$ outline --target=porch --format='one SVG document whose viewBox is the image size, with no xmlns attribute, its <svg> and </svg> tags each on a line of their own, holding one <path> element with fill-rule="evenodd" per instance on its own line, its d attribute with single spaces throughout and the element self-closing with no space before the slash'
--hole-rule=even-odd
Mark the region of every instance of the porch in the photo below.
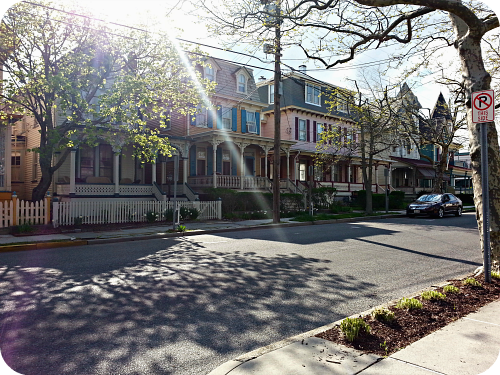
<svg viewBox="0 0 500 375">
<path fill-rule="evenodd" d="M 244 176 L 222 175 L 217 175 L 213 176 L 194 176 L 188 177 L 188 184 L 194 188 L 202 188 L 213 187 L 246 190 L 271 190 L 272 186 L 272 181 L 266 177 Z"/>
</svg>

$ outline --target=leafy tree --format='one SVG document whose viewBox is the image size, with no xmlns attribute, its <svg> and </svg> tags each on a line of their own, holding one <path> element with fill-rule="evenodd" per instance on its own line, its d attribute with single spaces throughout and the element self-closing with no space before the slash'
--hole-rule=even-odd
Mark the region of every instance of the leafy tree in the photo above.
<svg viewBox="0 0 500 375">
<path fill-rule="evenodd" d="M 479 1 L 442 0 L 276 0 L 280 5 L 286 29 L 287 40 L 301 48 L 306 57 L 328 68 L 350 61 L 358 54 L 371 48 L 377 48 L 394 43 L 409 46 L 406 50 L 397 54 L 396 64 L 405 62 L 408 56 L 418 50 L 421 67 L 425 65 L 436 50 L 436 41 L 444 42 L 444 46 L 454 47 L 458 54 L 463 82 L 472 166 L 475 203 L 477 210 L 477 220 L 482 243 L 482 207 L 480 145 L 480 125 L 472 122 L 471 92 L 491 89 L 491 75 L 486 69 L 481 43 L 487 34 L 500 27 L 498 17 Z M 218 19 L 214 30 L 234 37 L 239 41 L 251 38 L 255 41 L 269 39 L 261 27 L 269 14 L 255 1 L 241 0 L 236 2 L 225 2 L 225 13 L 217 13 L 216 9 L 207 9 Z M 498 271 L 500 264 L 500 173 L 500 157 L 497 130 L 492 122 L 487 124 L 488 138 L 489 182 L 492 265 Z"/>
<path fill-rule="evenodd" d="M 103 140 L 119 148 L 125 144 L 134 144 L 136 155 L 146 161 L 153 159 L 157 154 L 170 155 L 169 140 L 162 135 L 160 128 L 147 126 L 149 121 L 156 120 L 165 125 L 167 113 L 174 113 L 180 116 L 192 114 L 200 100 L 201 92 L 212 88 L 211 84 L 195 75 L 191 65 L 197 61 L 185 59 L 167 38 L 136 29 L 111 30 L 104 23 L 94 19 L 82 9 L 64 9 L 47 2 L 40 2 L 38 6 L 20 2 L 9 9 L 2 20 L 0 31 L 1 35 L 0 58 L 4 75 L 3 89 L 0 96 L 5 108 L 12 112 L 33 116 L 40 126 L 40 145 L 32 151 L 38 152 L 42 177 L 32 193 L 32 200 L 41 200 L 51 184 L 53 174 L 64 162 L 71 149 L 82 144 L 96 145 L 99 140 Z M 61 156 L 53 164 L 53 156 L 56 151 L 61 151 Z"/>
</svg>

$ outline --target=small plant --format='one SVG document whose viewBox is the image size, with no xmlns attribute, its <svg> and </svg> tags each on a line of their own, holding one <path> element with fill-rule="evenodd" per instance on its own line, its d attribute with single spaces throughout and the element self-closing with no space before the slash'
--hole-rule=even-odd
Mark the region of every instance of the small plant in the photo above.
<svg viewBox="0 0 500 375">
<path fill-rule="evenodd" d="M 482 287 L 482 284 L 479 282 L 474 278 L 468 278 L 463 281 L 463 285 L 468 285 L 478 287 Z"/>
<path fill-rule="evenodd" d="M 491 277 L 493 278 L 500 279 L 500 272 L 498 272 L 492 271 L 491 273 Z"/>
<path fill-rule="evenodd" d="M 25 222 L 17 226 L 18 233 L 28 233 L 34 231 L 35 229 L 32 225 L 31 221 L 25 221 Z"/>
<path fill-rule="evenodd" d="M 341 323 L 340 328 L 344 335 L 348 341 L 353 342 L 358 336 L 361 329 L 363 329 L 366 333 L 370 333 L 370 326 L 361 318 L 345 318 Z"/>
<path fill-rule="evenodd" d="M 424 300 L 441 300 L 446 298 L 446 295 L 442 293 L 432 290 L 430 291 L 425 291 L 421 294 L 421 298 Z"/>
<path fill-rule="evenodd" d="M 148 211 L 145 216 L 148 223 L 152 223 L 157 221 L 156 220 L 158 219 L 158 213 L 152 211 Z"/>
<path fill-rule="evenodd" d="M 74 224 L 75 226 L 79 226 L 83 224 L 83 217 L 81 216 L 77 216 L 79 217 L 74 217 Z"/>
<path fill-rule="evenodd" d="M 375 309 L 372 313 L 372 316 L 377 320 L 383 322 L 389 322 L 393 320 L 394 320 L 395 316 L 393 312 L 386 308 L 381 307 L 383 308 L 379 308 Z"/>
<path fill-rule="evenodd" d="M 179 232 L 183 233 L 187 231 L 187 229 L 185 225 L 178 225 L 177 230 Z"/>
<path fill-rule="evenodd" d="M 460 289 L 452 285 L 447 285 L 443 287 L 443 292 L 448 293 L 459 293 L 460 291 Z"/>
<path fill-rule="evenodd" d="M 388 347 L 386 341 L 382 342 L 384 343 L 380 343 L 380 347 L 384 349 L 387 356 L 388 352 Z"/>
<path fill-rule="evenodd" d="M 415 309 L 419 309 L 423 307 L 422 303 L 414 298 L 401 298 L 403 299 L 399 300 L 395 307 L 399 309 L 406 309 L 410 310 Z"/>
</svg>

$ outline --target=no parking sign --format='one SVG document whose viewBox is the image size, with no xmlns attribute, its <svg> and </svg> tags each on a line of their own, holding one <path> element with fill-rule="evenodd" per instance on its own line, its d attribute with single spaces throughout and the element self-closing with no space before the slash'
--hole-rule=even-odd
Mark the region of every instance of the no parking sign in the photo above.
<svg viewBox="0 0 500 375">
<path fill-rule="evenodd" d="M 473 92 L 472 95 L 472 121 L 475 123 L 479 123 L 490 122 L 494 121 L 494 110 L 495 106 L 494 101 L 494 90 L 483 90 L 485 91 Z"/>
</svg>

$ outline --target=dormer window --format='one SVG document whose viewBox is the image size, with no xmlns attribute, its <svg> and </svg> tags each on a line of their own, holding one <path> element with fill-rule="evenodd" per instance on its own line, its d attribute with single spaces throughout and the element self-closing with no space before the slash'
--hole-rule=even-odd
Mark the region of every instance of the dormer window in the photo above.
<svg viewBox="0 0 500 375">
<path fill-rule="evenodd" d="M 215 72 L 213 67 L 209 65 L 205 66 L 205 78 L 213 82 L 215 81 Z"/>
<path fill-rule="evenodd" d="M 244 74 L 240 73 L 238 76 L 237 91 L 240 93 L 246 93 L 247 91 L 247 78 Z"/>
<path fill-rule="evenodd" d="M 321 105 L 320 100 L 321 88 L 318 86 L 312 85 L 308 83 L 306 83 L 305 88 L 305 102 L 311 104 L 319 106 Z"/>
</svg>

